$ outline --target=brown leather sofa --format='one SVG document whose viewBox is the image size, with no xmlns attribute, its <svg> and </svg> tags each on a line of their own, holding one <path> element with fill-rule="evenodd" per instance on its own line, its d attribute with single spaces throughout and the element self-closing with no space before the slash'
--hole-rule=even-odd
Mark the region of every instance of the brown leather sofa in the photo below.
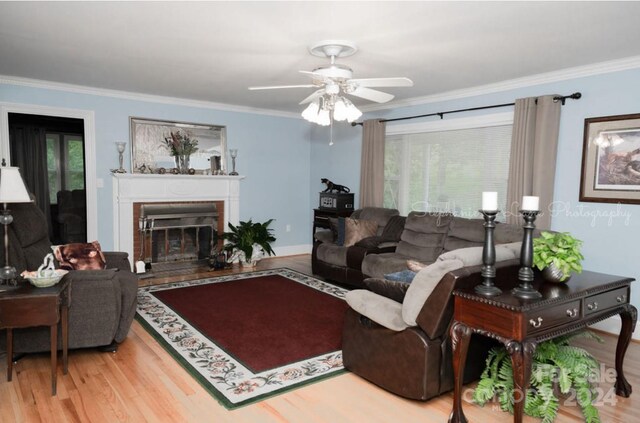
<svg viewBox="0 0 640 423">
<path fill-rule="evenodd" d="M 361 270 L 364 257 L 370 254 L 377 254 L 395 251 L 399 238 L 382 238 L 383 233 L 391 218 L 399 215 L 398 210 L 385 208 L 367 207 L 356 210 L 352 213 L 351 218 L 358 219 L 375 220 L 378 224 L 377 237 L 364 239 L 355 245 L 348 247 L 336 245 L 332 232 L 327 230 L 317 232 L 314 236 L 314 242 L 312 252 L 312 273 L 321 277 L 344 284 L 362 288 L 365 277 Z M 404 226 L 403 219 L 399 225 Z"/>
<path fill-rule="evenodd" d="M 131 271 L 127 253 L 119 252 L 104 252 L 107 265 L 106 270 L 88 270 L 70 271 L 65 277 L 71 279 L 71 303 L 69 313 L 69 348 L 101 347 L 106 351 L 115 351 L 118 344 L 126 338 L 136 311 L 138 279 Z M 24 270 L 35 270 L 41 265 L 45 255 L 52 252 L 46 220 L 41 210 L 33 203 L 11 204 L 11 212 L 14 218 L 13 223 L 8 226 L 10 263 L 16 268 L 18 275 Z M 21 353 L 50 351 L 49 329 L 45 327 L 19 329 L 14 331 L 14 352 Z M 4 263 L 4 246 L 0 244 L 0 262 Z M 0 349 L 4 349 L 4 337 L 0 335 Z M 27 280 L 18 283 L 29 283 Z"/>
<path fill-rule="evenodd" d="M 350 306 L 345 319 L 342 348 L 345 367 L 354 373 L 393 393 L 411 399 L 426 400 L 453 389 L 452 358 L 449 333 L 453 312 L 453 290 L 459 287 L 474 286 L 482 281 L 480 276 L 482 247 L 472 247 L 450 251 L 442 255 L 432 264 L 419 271 L 410 285 L 401 303 L 368 290 L 355 290 L 348 293 L 346 299 Z M 477 379 L 484 365 L 486 354 L 491 344 L 486 338 L 473 336 L 471 342 L 464 379 L 465 383 Z M 496 246 L 498 272 L 510 272 L 517 276 L 521 242 Z"/>
</svg>

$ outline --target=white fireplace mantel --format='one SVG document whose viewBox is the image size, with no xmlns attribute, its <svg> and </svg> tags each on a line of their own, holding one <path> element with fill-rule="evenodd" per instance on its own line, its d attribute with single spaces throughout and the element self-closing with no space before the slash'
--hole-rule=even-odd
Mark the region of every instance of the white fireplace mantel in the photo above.
<svg viewBox="0 0 640 423">
<path fill-rule="evenodd" d="M 113 174 L 114 240 L 114 247 L 116 251 L 128 252 L 132 265 L 138 258 L 133 256 L 134 236 L 138 236 L 138 230 L 133 221 L 133 203 L 137 202 L 198 201 L 224 201 L 224 220 L 233 224 L 239 224 L 239 204 L 240 182 L 245 176 L 211 175 L 177 175 L 135 174 Z"/>
</svg>

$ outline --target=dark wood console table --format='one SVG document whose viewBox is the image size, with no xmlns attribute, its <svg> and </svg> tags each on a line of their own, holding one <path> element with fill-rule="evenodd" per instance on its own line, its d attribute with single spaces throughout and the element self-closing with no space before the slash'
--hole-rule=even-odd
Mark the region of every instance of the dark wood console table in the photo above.
<svg viewBox="0 0 640 423">
<path fill-rule="evenodd" d="M 71 285 L 68 278 L 64 278 L 53 287 L 41 288 L 34 287 L 27 281 L 20 282 L 18 287 L 0 292 L 0 329 L 6 329 L 7 359 L 7 380 L 12 381 L 13 361 L 13 329 L 41 326 L 50 326 L 51 361 L 52 395 L 56 395 L 57 381 L 57 345 L 58 323 L 61 323 L 63 363 L 63 373 L 68 374 L 68 311 L 70 304 L 70 295 Z"/>
<path fill-rule="evenodd" d="M 476 333 L 493 338 L 504 344 L 511 357 L 514 373 L 514 385 L 517 391 L 523 393 L 528 389 L 531 372 L 532 358 L 538 343 L 573 332 L 615 315 L 621 315 L 622 327 L 617 345 L 615 363 L 617 378 L 615 385 L 616 394 L 625 397 L 629 396 L 633 390 L 624 375 L 623 362 L 637 319 L 637 309 L 629 303 L 630 285 L 634 279 L 585 271 L 581 274 L 575 275 L 565 284 L 555 284 L 541 281 L 539 273 L 533 285 L 541 292 L 543 298 L 536 300 L 521 300 L 511 295 L 510 290 L 519 284 L 513 272 L 507 272 L 503 269 L 497 272 L 496 284 L 504 293 L 494 297 L 486 297 L 476 294 L 473 288 L 455 290 L 454 320 L 450 331 L 453 350 L 454 390 L 454 403 L 449 422 L 458 423 L 467 422 L 462 409 L 462 378 L 471 334 Z M 514 403 L 514 422 L 522 422 L 524 407 L 524 399 Z"/>
</svg>

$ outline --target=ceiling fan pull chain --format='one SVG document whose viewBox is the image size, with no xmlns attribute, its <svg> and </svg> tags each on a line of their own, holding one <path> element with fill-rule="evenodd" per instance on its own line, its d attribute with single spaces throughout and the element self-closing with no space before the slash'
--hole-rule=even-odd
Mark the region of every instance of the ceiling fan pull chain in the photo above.
<svg viewBox="0 0 640 423">
<path fill-rule="evenodd" d="M 331 116 L 330 125 L 330 139 L 329 146 L 331 146 L 334 144 L 333 141 L 333 116 Z M 333 114 L 333 112 L 330 113 Z"/>
</svg>

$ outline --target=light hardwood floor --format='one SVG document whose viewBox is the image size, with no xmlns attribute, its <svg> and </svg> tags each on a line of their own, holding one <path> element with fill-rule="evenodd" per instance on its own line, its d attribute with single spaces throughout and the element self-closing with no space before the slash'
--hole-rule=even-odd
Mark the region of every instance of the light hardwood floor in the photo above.
<svg viewBox="0 0 640 423">
<path fill-rule="evenodd" d="M 13 382 L 6 382 L 6 366 L 3 358 L 0 367 L 0 422 L 239 422 L 434 422 L 445 423 L 451 410 L 452 396 L 447 394 L 427 402 L 406 400 L 389 393 L 350 373 L 319 382 L 234 411 L 226 410 L 180 367 L 138 323 L 134 322 L 127 340 L 121 344 L 117 353 L 101 353 L 93 350 L 71 351 L 69 359 L 69 375 L 63 376 L 59 367 L 57 397 L 50 396 L 50 375 L 48 355 L 34 355 L 23 358 L 15 365 Z M 635 422 L 640 414 L 640 392 L 628 398 L 608 397 L 599 408 L 603 422 Z M 490 406 L 483 408 L 465 402 L 465 413 L 470 422 L 511 422 L 513 417 Z M 310 256 L 303 256 L 266 259 L 260 262 L 258 269 L 285 267 L 310 274 Z M 632 343 L 627 353 L 625 368 L 628 381 L 640 391 L 640 344 Z M 606 342 L 601 345 L 590 342 L 583 344 L 610 369 L 613 365 L 616 336 L 604 335 Z M 575 422 L 584 421 L 577 406 L 562 406 L 557 422 Z M 153 281 L 154 283 L 197 278 L 203 274 L 186 277 L 175 277 Z M 606 382 L 599 385 L 604 392 L 611 390 L 612 382 Z M 526 417 L 525 422 L 538 421 Z"/>
</svg>

